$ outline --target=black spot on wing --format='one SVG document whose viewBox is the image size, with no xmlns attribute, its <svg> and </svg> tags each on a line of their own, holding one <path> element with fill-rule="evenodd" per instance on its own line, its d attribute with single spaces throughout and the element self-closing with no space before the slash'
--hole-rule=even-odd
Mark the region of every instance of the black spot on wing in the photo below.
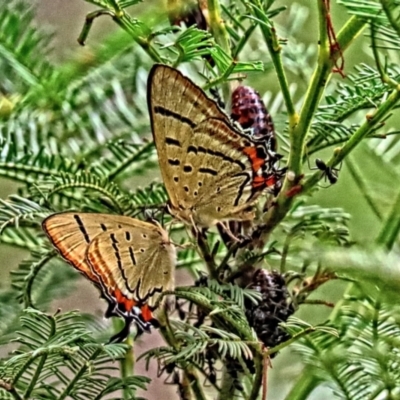
<svg viewBox="0 0 400 400">
<path fill-rule="evenodd" d="M 222 152 L 209 149 L 206 148 L 202 146 L 196 147 L 192 145 L 190 145 L 187 150 L 187 154 L 192 153 L 196 154 L 201 153 L 210 155 L 216 157 L 221 158 L 221 159 L 230 163 L 238 165 L 241 169 L 243 172 L 246 168 L 246 166 L 240 160 L 232 158 L 233 157 L 228 156 Z"/>
<path fill-rule="evenodd" d="M 239 201 L 243 194 L 244 189 L 246 185 L 250 182 L 250 176 L 247 174 L 239 174 L 235 176 L 244 176 L 245 178 L 243 182 L 240 186 L 236 197 L 233 205 L 236 206 L 239 204 Z M 249 201 L 251 198 L 253 194 L 254 193 L 252 193 L 249 198 L 245 201 Z"/>
<path fill-rule="evenodd" d="M 118 241 L 115 236 L 116 235 L 112 233 L 110 236 L 113 250 L 114 248 L 114 253 L 117 263 L 118 268 L 125 282 L 125 286 L 131 293 L 135 292 L 131 290 L 131 289 L 123 267 L 122 260 L 118 246 Z"/>
<path fill-rule="evenodd" d="M 180 164 L 180 160 L 176 159 L 168 159 L 168 163 L 171 165 L 175 166 L 179 166 Z"/>
<path fill-rule="evenodd" d="M 137 265 L 137 263 L 134 252 L 132 248 L 133 247 L 129 247 L 129 253 L 131 260 L 134 265 Z"/>
<path fill-rule="evenodd" d="M 178 147 L 182 147 L 180 142 L 179 141 L 179 140 L 169 137 L 166 137 L 165 141 L 167 145 L 175 146 Z"/>
<path fill-rule="evenodd" d="M 190 145 L 189 145 L 187 149 L 187 152 L 188 154 L 191 153 L 197 154 L 198 152 L 198 150 L 196 146 Z"/>
<path fill-rule="evenodd" d="M 82 234 L 84 238 L 87 243 L 90 243 L 90 237 L 84 225 L 82 219 L 78 216 L 80 215 L 75 214 L 74 217 L 78 225 L 78 227 Z"/>
<path fill-rule="evenodd" d="M 214 176 L 218 175 L 218 171 L 214 170 L 215 169 L 208 168 L 202 167 L 204 168 L 199 168 L 199 172 L 201 173 L 208 174 Z"/>
<path fill-rule="evenodd" d="M 166 108 L 161 106 L 156 106 L 155 108 L 154 106 L 154 111 L 156 114 L 160 114 L 166 117 L 170 117 L 190 126 L 192 129 L 196 127 L 196 125 L 192 120 Z"/>
</svg>

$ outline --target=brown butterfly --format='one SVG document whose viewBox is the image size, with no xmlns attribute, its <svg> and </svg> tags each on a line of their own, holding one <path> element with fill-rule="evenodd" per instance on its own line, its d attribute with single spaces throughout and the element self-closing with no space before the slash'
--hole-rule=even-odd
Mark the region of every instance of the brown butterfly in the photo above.
<svg viewBox="0 0 400 400">
<path fill-rule="evenodd" d="M 174 283 L 174 268 L 176 260 L 175 248 L 171 243 L 166 232 L 158 224 L 145 222 L 125 216 L 104 214 L 67 212 L 54 214 L 45 219 L 42 224 L 43 228 L 50 240 L 62 257 L 96 285 L 110 305 L 105 316 L 118 315 L 124 317 L 127 322 L 124 330 L 111 339 L 120 342 L 129 332 L 129 325 L 133 319 L 141 329 L 148 330 L 153 319 L 152 313 L 161 293 L 172 288 Z"/>
<path fill-rule="evenodd" d="M 148 101 L 153 135 L 157 151 L 162 176 L 169 198 L 169 206 L 171 214 L 178 219 L 197 226 L 208 227 L 224 221 L 236 220 L 241 221 L 254 219 L 252 206 L 264 189 L 275 185 L 277 178 L 272 167 L 276 160 L 275 154 L 266 147 L 264 143 L 252 140 L 245 132 L 241 131 L 219 107 L 214 101 L 207 97 L 203 90 L 175 69 L 164 65 L 155 65 L 150 72 L 148 80 Z"/>
</svg>

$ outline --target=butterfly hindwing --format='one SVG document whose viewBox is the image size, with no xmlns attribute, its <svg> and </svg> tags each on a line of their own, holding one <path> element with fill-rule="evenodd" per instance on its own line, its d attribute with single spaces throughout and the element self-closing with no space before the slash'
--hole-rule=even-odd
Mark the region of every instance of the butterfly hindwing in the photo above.
<svg viewBox="0 0 400 400">
<path fill-rule="evenodd" d="M 175 252 L 172 246 L 166 243 L 167 238 L 165 233 L 157 226 L 145 223 L 149 226 L 141 226 L 140 229 L 128 226 L 120 229 L 107 231 L 100 234 L 91 242 L 87 250 L 87 260 L 95 272 L 99 276 L 104 290 L 109 297 L 119 297 L 115 294 L 118 290 L 127 300 L 131 300 L 136 304 L 147 304 L 152 308 L 161 292 L 170 289 L 173 285 L 173 268 L 175 261 Z"/>
<path fill-rule="evenodd" d="M 229 120 L 228 116 L 221 110 L 215 102 L 207 97 L 203 90 L 175 69 L 162 65 L 156 65 L 151 70 L 148 83 L 148 100 L 153 133 L 164 183 L 169 196 L 172 213 L 179 219 L 205 226 L 210 226 L 221 220 L 251 220 L 254 216 L 249 208 L 265 186 L 254 186 L 255 173 L 263 167 L 267 155 Z"/>
</svg>

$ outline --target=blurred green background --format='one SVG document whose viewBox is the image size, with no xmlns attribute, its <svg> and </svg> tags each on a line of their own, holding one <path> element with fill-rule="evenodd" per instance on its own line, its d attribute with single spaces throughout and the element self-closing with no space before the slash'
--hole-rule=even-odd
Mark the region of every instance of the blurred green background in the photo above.
<svg viewBox="0 0 400 400">
<path fill-rule="evenodd" d="M 78 45 L 77 38 L 83 25 L 86 14 L 96 8 L 82 0 L 24 0 L 31 3 L 37 12 L 36 17 L 38 26 L 51 30 L 54 34 L 53 47 L 53 58 L 56 63 L 61 63 L 76 59 L 90 57 L 91 47 L 101 44 L 102 40 L 119 28 L 107 17 L 96 19 L 85 48 Z M 366 243 L 373 242 L 379 229 L 378 220 L 371 212 L 366 202 L 360 195 L 344 163 L 340 172 L 340 177 L 336 185 L 315 192 L 309 200 L 309 204 L 317 204 L 327 207 L 340 207 L 351 214 L 350 230 L 353 241 Z M 286 349 L 280 356 L 273 360 L 273 369 L 269 373 L 268 399 L 280 400 L 295 380 L 301 367 L 297 357 L 290 349 Z M 390 204 L 391 198 L 385 196 L 380 189 L 390 183 L 390 177 L 380 172 L 370 151 L 368 143 L 361 146 L 352 156 L 352 160 L 363 173 L 368 185 L 376 189 L 382 199 L 381 206 L 384 208 Z M 101 313 L 105 308 L 105 303 L 98 299 L 98 292 L 87 282 L 80 278 L 77 292 L 61 302 L 55 302 L 54 308 L 61 306 L 64 310 L 78 308 L 83 311 Z M 316 46 L 317 34 L 317 25 L 315 3 L 305 0 L 294 3 L 290 1 L 278 1 L 276 5 L 288 5 L 288 10 L 278 17 L 277 23 L 285 26 L 293 22 L 290 18 L 290 9 L 298 4 L 308 9 L 307 28 L 301 31 L 296 40 L 304 43 L 306 49 L 310 46 Z M 354 65 L 360 62 L 372 63 L 371 52 L 362 36 L 351 51 L 345 54 L 345 74 L 350 73 Z M 8 282 L 9 270 L 14 269 L 26 255 L 2 244 L 0 251 L 3 267 L 0 272 L 1 283 Z M 272 101 L 278 92 L 274 71 L 268 71 L 263 78 L 251 76 L 250 83 L 261 93 L 270 92 Z M 141 395 L 150 399 L 167 398 L 167 391 L 170 399 L 177 398 L 174 386 L 165 386 L 162 379 L 156 379 L 150 386 L 150 391 Z M 321 322 L 327 317 L 330 311 L 322 306 L 304 306 L 297 315 L 311 323 Z M 323 287 L 316 296 L 332 302 L 340 298 L 344 286 L 336 282 Z M 332 2 L 333 20 L 336 32 L 348 17 L 345 9 Z M 146 1 L 133 9 L 132 15 L 150 12 L 154 9 L 160 10 L 165 5 L 158 1 Z M 159 339 L 157 333 L 142 336 L 137 350 L 138 354 L 148 347 L 152 347 Z M 10 194 L 16 192 L 17 187 L 8 180 L 0 179 L 0 197 L 4 199 Z M 305 82 L 298 77 L 289 74 L 290 81 L 297 87 L 297 91 L 301 94 L 305 88 Z M 321 389 L 311 395 L 313 400 L 329 396 L 330 391 Z M 283 129 L 284 121 L 276 120 L 277 129 Z M 139 363 L 139 374 L 145 374 L 143 364 Z M 328 158 L 329 152 L 318 155 L 324 159 Z M 304 71 L 305 79 L 309 78 L 310 71 Z M 395 126 L 397 118 L 391 120 L 391 125 Z M 333 79 L 340 80 L 340 75 L 335 75 Z M 307 15 L 307 11 L 303 10 L 303 15 Z"/>
</svg>

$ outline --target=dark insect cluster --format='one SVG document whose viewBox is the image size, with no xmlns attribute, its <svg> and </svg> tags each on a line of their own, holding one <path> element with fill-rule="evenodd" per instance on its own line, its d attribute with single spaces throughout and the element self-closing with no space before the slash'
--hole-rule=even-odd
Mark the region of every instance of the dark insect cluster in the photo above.
<svg viewBox="0 0 400 400">
<path fill-rule="evenodd" d="M 286 172 L 286 168 L 279 168 L 279 160 L 283 157 L 276 152 L 278 145 L 276 138 L 274 125 L 271 116 L 267 110 L 264 103 L 259 94 L 256 90 L 248 86 L 238 86 L 232 94 L 232 103 L 231 116 L 232 120 L 238 122 L 243 129 L 251 130 L 251 139 L 258 143 L 264 148 L 268 155 L 268 161 L 267 166 L 269 171 L 275 179 L 275 183 L 270 191 L 275 197 L 279 194 L 282 184 L 282 179 Z"/>
<path fill-rule="evenodd" d="M 232 103 L 231 118 L 242 126 L 243 129 L 252 129 L 252 137 L 257 140 L 263 140 L 269 149 L 275 152 L 277 148 L 274 125 L 271 116 L 267 110 L 263 101 L 257 91 L 248 86 L 238 86 L 232 94 Z"/>
<path fill-rule="evenodd" d="M 289 335 L 283 329 L 279 324 L 286 321 L 295 311 L 294 307 L 288 300 L 289 294 L 283 277 L 278 272 L 274 271 L 270 272 L 259 268 L 253 275 L 252 282 L 249 287 L 260 292 L 262 296 L 261 301 L 257 304 L 247 301 L 245 305 L 246 309 L 246 316 L 251 327 L 253 327 L 259 338 L 269 349 L 289 339 Z"/>
</svg>

